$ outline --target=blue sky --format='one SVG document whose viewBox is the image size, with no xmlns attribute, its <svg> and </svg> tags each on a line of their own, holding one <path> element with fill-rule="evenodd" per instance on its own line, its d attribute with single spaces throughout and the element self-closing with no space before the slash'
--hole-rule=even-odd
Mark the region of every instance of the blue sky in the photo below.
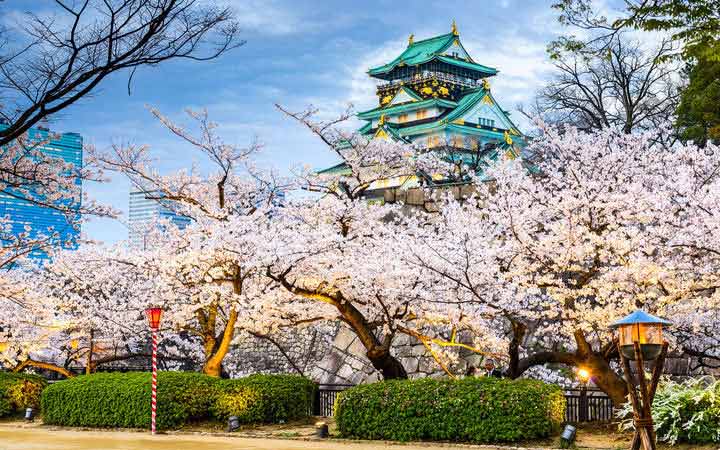
<svg viewBox="0 0 720 450">
<path fill-rule="evenodd" d="M 120 74 L 105 82 L 91 97 L 71 107 L 50 123 L 53 130 L 81 132 L 87 143 L 104 150 L 112 143 L 128 142 L 151 145 L 161 171 L 167 172 L 192 165 L 199 157 L 154 122 L 144 105 L 153 105 L 172 118 L 182 121 L 184 108 L 207 108 L 212 119 L 220 124 L 219 130 L 227 141 L 243 145 L 256 138 L 265 145 L 263 162 L 284 169 L 302 163 L 318 167 L 334 162 L 332 155 L 306 130 L 284 117 L 272 106 L 277 102 L 297 111 L 311 104 L 320 108 L 324 115 L 333 115 L 352 103 L 358 111 L 375 107 L 374 81 L 364 73 L 368 68 L 391 60 L 406 47 L 408 35 L 413 32 L 416 40 L 449 32 L 452 20 L 456 19 L 462 42 L 477 62 L 499 68 L 500 72 L 492 81 L 493 92 L 500 104 L 517 118 L 516 105 L 528 101 L 550 71 L 544 47 L 562 31 L 548 0 L 411 1 L 308 1 L 236 0 L 228 2 L 237 9 L 245 45 L 212 62 L 173 62 L 154 68 L 143 68 L 135 75 L 131 96 L 126 93 L 127 74 Z M 127 212 L 129 184 L 117 174 L 109 184 L 85 186 L 91 197 Z M 93 219 L 82 228 L 88 237 L 110 242 L 127 238 L 127 230 L 121 221 Z M 7 0 L 3 8 L 20 13 L 45 2 Z M 22 16 L 18 14 L 5 14 L 5 22 Z"/>
</svg>

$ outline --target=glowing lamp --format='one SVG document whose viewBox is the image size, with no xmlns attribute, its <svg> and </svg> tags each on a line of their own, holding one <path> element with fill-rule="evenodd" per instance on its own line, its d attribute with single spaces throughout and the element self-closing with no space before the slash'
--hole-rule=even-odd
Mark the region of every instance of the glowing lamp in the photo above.
<svg viewBox="0 0 720 450">
<path fill-rule="evenodd" d="M 158 307 L 152 307 L 145 310 L 151 330 L 152 329 L 159 329 L 160 323 L 162 312 L 162 308 Z"/>
<path fill-rule="evenodd" d="M 630 360 L 636 360 L 635 355 L 634 344 L 638 343 L 644 361 L 653 360 L 657 358 L 661 352 L 663 344 L 663 328 L 672 324 L 670 322 L 649 314 L 641 310 L 636 311 L 610 325 L 610 328 L 617 329 L 619 336 L 619 344 L 620 350 L 625 357 Z"/>
<path fill-rule="evenodd" d="M 581 368 L 577 371 L 577 376 L 579 380 L 580 381 L 584 383 L 588 382 L 590 378 L 590 373 L 587 369 Z"/>
</svg>

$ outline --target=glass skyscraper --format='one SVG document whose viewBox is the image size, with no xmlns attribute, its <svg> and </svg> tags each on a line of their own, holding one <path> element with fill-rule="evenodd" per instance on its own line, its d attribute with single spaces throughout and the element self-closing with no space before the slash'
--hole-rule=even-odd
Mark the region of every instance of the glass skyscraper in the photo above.
<svg viewBox="0 0 720 450">
<path fill-rule="evenodd" d="M 191 219 L 176 213 L 169 206 L 167 201 L 159 200 L 152 198 L 147 198 L 152 194 L 146 191 L 134 191 L 130 193 L 129 208 L 129 237 L 130 243 L 133 247 L 143 249 L 147 248 L 147 235 L 157 223 L 160 220 L 168 220 L 180 228 L 183 228 L 191 222 Z"/>
<path fill-rule="evenodd" d="M 52 241 L 52 245 L 72 248 L 76 245 L 80 232 L 80 226 L 75 219 L 79 219 L 79 212 L 77 217 L 70 217 L 66 214 L 52 208 L 41 206 L 19 197 L 24 195 L 13 196 L 13 188 L 5 188 L 0 194 L 0 217 L 8 217 L 11 233 L 16 236 L 27 231 L 30 238 L 42 235 L 48 236 L 57 235 Z M 38 149 L 53 157 L 62 158 L 66 163 L 71 163 L 76 167 L 82 167 L 83 161 L 83 137 L 77 133 L 54 133 L 45 128 L 39 127 L 28 130 L 27 140 L 31 143 L 44 143 Z M 36 250 L 29 254 L 34 258 L 46 258 L 47 254 L 41 250 Z M 79 211 L 81 198 L 75 198 L 71 207 Z M 82 180 L 78 179 L 75 183 L 82 189 Z M 65 207 L 71 202 L 64 199 Z M 5 128 L 3 123 L 0 127 Z"/>
</svg>

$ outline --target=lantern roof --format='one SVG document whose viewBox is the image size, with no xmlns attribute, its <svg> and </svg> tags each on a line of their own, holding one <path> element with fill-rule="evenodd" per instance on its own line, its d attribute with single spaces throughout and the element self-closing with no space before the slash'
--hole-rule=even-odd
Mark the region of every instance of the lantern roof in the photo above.
<svg viewBox="0 0 720 450">
<path fill-rule="evenodd" d="M 655 316 L 645 312 L 641 310 L 637 310 L 623 318 L 618 320 L 610 325 L 610 328 L 617 328 L 624 325 L 643 324 L 649 324 L 672 325 L 672 322 L 666 320 Z"/>
</svg>

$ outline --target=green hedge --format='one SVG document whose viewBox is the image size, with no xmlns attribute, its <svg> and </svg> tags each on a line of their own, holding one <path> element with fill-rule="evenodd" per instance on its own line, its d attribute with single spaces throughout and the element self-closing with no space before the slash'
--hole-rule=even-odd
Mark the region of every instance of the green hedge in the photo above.
<svg viewBox="0 0 720 450">
<path fill-rule="evenodd" d="M 245 378 L 230 380 L 220 380 L 221 391 L 218 395 L 215 403 L 211 408 L 212 415 L 223 422 L 230 416 L 237 416 L 242 423 L 278 423 L 301 418 L 308 416 L 312 403 L 315 384 L 308 379 L 297 375 L 252 375 Z"/>
<path fill-rule="evenodd" d="M 196 373 L 174 372 L 160 372 L 158 378 L 158 408 L 157 425 L 159 429 L 177 428 L 190 421 L 206 419 L 218 419 L 224 421 L 231 415 L 239 415 L 244 423 L 274 422 L 285 421 L 306 416 L 312 400 L 312 383 L 304 377 L 285 375 L 257 375 L 234 380 L 223 380 Z M 43 421 L 48 424 L 71 426 L 146 428 L 150 425 L 150 401 L 151 389 L 149 373 L 98 373 L 91 375 L 78 377 L 56 383 L 46 388 L 42 395 Z"/>
<path fill-rule="evenodd" d="M 150 403 L 151 393 L 151 377 L 149 373 L 97 373 L 90 375 L 77 377 L 52 384 L 45 389 L 42 396 L 43 421 L 47 424 L 73 426 L 149 428 L 151 415 Z M 190 419 L 204 417 L 214 396 L 214 387 L 215 379 L 198 373 L 160 372 L 158 378 L 158 409 L 157 424 L 160 430 L 180 426 Z"/>
<path fill-rule="evenodd" d="M 43 378 L 35 375 L 7 372 L 0 372 L 0 417 L 8 415 L 22 413 L 26 407 L 32 407 L 36 409 L 40 406 L 40 401 L 41 393 L 47 384 Z"/>
<path fill-rule="evenodd" d="M 468 378 L 460 380 L 432 379 L 427 378 L 416 380 L 395 380 L 354 387 L 341 393 L 336 403 L 335 416 L 339 431 L 345 436 L 363 439 L 464 441 L 478 443 L 511 442 L 547 436 L 558 430 L 564 418 L 566 405 L 563 393 L 559 387 L 534 380 L 503 380 L 492 378 Z"/>
</svg>

